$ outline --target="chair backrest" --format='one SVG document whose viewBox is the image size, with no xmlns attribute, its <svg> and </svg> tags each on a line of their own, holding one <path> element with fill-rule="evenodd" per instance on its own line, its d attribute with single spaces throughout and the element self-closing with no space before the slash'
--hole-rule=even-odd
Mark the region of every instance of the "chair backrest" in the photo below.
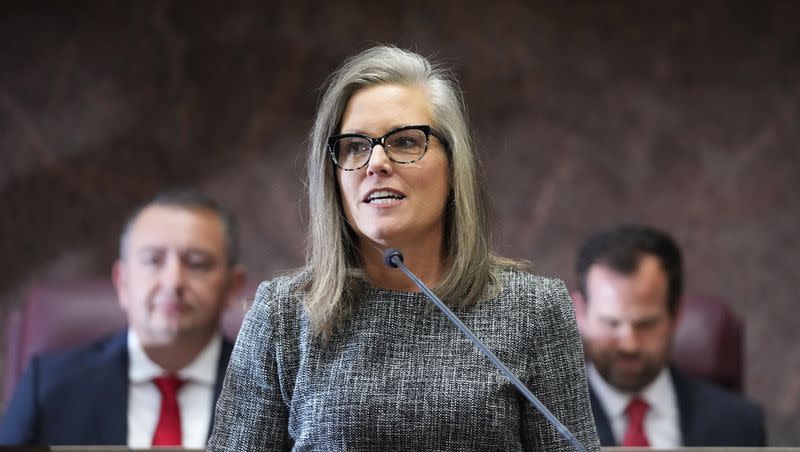
<svg viewBox="0 0 800 452">
<path fill-rule="evenodd" d="M 688 375 L 711 381 L 737 393 L 743 390 L 743 344 L 744 329 L 742 323 L 729 306 L 727 302 L 720 297 L 694 293 L 685 295 L 681 300 L 671 353 L 671 362 L 680 370 Z M 580 323 L 584 306 L 579 302 L 575 301 L 575 308 Z M 573 300 L 579 300 L 580 295 L 573 292 Z"/>
<path fill-rule="evenodd" d="M 126 326 L 126 318 L 117 301 L 116 293 L 110 281 L 91 280 L 77 282 L 36 284 L 27 291 L 22 305 L 9 314 L 6 324 L 6 356 L 3 393 L 3 400 L 6 404 L 19 378 L 30 360 L 36 353 L 67 348 L 89 342 L 122 329 Z M 250 284 L 241 292 L 241 302 L 236 302 L 226 311 L 222 320 L 222 332 L 231 339 L 235 338 L 247 309 L 258 286 Z"/>
<path fill-rule="evenodd" d="M 687 294 L 682 301 L 681 307 L 672 346 L 672 362 L 681 370 L 687 374 L 712 381 L 735 392 L 742 392 L 744 380 L 744 328 L 741 321 L 725 300 L 717 296 L 697 294 Z"/>
</svg>

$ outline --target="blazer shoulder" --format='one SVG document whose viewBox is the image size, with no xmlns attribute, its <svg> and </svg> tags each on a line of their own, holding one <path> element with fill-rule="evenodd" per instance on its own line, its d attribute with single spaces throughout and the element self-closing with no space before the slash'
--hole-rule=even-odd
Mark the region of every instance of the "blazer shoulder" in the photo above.
<svg viewBox="0 0 800 452">
<path fill-rule="evenodd" d="M 111 336 L 108 336 L 87 344 L 64 350 L 47 352 L 36 355 L 32 359 L 36 364 L 41 377 L 64 378 L 76 373 L 87 372 L 97 365 L 106 365 L 110 361 L 114 361 L 127 354 L 127 331 L 121 331 Z"/>
<path fill-rule="evenodd" d="M 705 405 L 710 407 L 722 414 L 728 412 L 736 415 L 749 414 L 755 417 L 762 417 L 762 412 L 761 407 L 756 403 L 717 385 L 712 383 L 685 376 L 677 372 L 673 372 L 673 377 L 678 387 L 682 385 L 689 390 L 694 398 Z"/>
<path fill-rule="evenodd" d="M 501 267 L 496 270 L 497 279 L 500 286 L 500 296 L 507 296 L 519 300 L 523 299 L 530 303 L 561 304 L 567 301 L 571 302 L 565 283 L 560 279 L 533 274 L 518 268 L 512 267 Z"/>
<path fill-rule="evenodd" d="M 271 310 L 275 309 L 282 310 L 291 310 L 297 303 L 301 301 L 307 286 L 311 279 L 311 270 L 307 267 L 296 271 L 292 274 L 278 277 L 274 279 L 262 282 L 257 289 L 254 299 L 254 305 Z"/>
<path fill-rule="evenodd" d="M 572 302 L 564 284 L 560 279 L 536 275 L 516 268 L 502 268 L 499 280 L 501 287 L 497 300 L 506 313 L 513 313 L 516 317 L 516 325 L 526 324 L 536 344 L 548 341 L 563 341 L 563 346 L 580 355 L 582 360 L 583 355 Z M 561 359 L 565 350 L 561 350 L 560 358 L 553 354 L 553 359 Z M 539 356 L 545 353 L 539 349 Z"/>
<path fill-rule="evenodd" d="M 303 299 L 310 277 L 310 271 L 306 268 L 291 275 L 285 276 L 262 282 L 259 286 L 251 306 L 243 321 L 237 340 L 237 348 L 240 343 L 245 343 L 258 347 L 274 346 L 274 340 L 281 338 L 286 330 L 293 328 L 302 323 L 304 314 Z M 268 337 L 269 341 L 264 340 Z"/>
<path fill-rule="evenodd" d="M 712 445 L 718 445 L 761 446 L 765 445 L 765 418 L 762 408 L 756 403 L 717 385 L 685 376 L 673 369 L 673 379 L 681 408 L 682 416 L 689 416 L 698 427 L 713 438 Z"/>
<path fill-rule="evenodd" d="M 0 425 L 0 444 L 54 443 L 59 444 L 93 444 L 100 440 L 96 433 L 98 428 L 89 424 L 98 408 L 96 401 L 101 400 L 107 412 L 101 410 L 103 419 L 110 422 L 111 427 L 124 426 L 124 416 L 119 423 L 118 407 L 124 407 L 128 396 L 124 390 L 127 380 L 127 332 L 123 331 L 115 335 L 67 350 L 44 353 L 34 356 L 28 364 L 16 387 L 5 417 Z M 112 435 L 110 440 L 115 442 L 124 437 L 124 428 L 121 435 Z"/>
</svg>

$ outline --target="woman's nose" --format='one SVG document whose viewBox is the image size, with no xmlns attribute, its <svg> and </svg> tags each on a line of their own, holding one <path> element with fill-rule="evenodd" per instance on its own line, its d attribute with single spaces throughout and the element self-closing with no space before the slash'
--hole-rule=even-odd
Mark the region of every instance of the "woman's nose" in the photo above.
<svg viewBox="0 0 800 452">
<path fill-rule="evenodd" d="M 392 163 L 387 154 L 383 145 L 378 144 L 373 148 L 367 167 L 367 172 L 369 175 L 376 174 L 389 174 L 392 170 Z"/>
</svg>

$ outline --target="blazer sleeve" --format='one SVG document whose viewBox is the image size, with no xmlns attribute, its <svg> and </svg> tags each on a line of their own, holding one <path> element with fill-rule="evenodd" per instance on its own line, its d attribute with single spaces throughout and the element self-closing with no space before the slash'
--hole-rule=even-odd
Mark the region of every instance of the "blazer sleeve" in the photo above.
<svg viewBox="0 0 800 452">
<path fill-rule="evenodd" d="M 18 445 L 35 444 L 38 440 L 36 436 L 38 421 L 37 395 L 38 377 L 38 357 L 34 357 L 16 387 L 5 414 L 0 422 L 0 445 Z"/>
<path fill-rule="evenodd" d="M 276 359 L 276 331 L 279 315 L 275 311 L 276 301 L 272 283 L 262 283 L 258 290 L 253 304 L 245 318 L 231 356 L 220 396 L 217 403 L 214 425 L 207 448 L 208 452 L 220 452 L 277 451 L 290 450 L 291 444 L 288 434 L 288 406 L 280 389 L 279 368 Z"/>
<path fill-rule="evenodd" d="M 531 351 L 534 373 L 528 383 L 532 391 L 539 399 L 589 451 L 599 451 L 600 447 L 590 405 L 581 340 L 578 330 L 571 300 L 562 280 L 544 279 L 544 285 L 537 284 L 533 297 L 535 332 Z M 561 451 L 574 449 L 555 428 L 549 425 L 545 417 L 524 400 L 522 433 L 523 441 L 527 450 L 546 451 Z"/>
</svg>

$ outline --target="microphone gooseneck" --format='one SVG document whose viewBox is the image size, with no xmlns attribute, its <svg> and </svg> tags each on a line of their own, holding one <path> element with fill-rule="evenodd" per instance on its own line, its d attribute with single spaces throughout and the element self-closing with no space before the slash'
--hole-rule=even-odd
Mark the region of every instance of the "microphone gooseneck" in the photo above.
<svg viewBox="0 0 800 452">
<path fill-rule="evenodd" d="M 511 371 L 490 349 L 478 339 L 475 335 L 415 274 L 409 270 L 403 262 L 403 255 L 397 248 L 389 248 L 384 251 L 384 261 L 387 266 L 400 269 L 436 306 L 451 322 L 455 324 L 466 337 L 500 370 L 502 374 L 512 382 L 518 390 L 546 419 L 560 434 L 580 452 L 585 452 L 585 448 L 577 439 L 538 399 Z"/>
</svg>

